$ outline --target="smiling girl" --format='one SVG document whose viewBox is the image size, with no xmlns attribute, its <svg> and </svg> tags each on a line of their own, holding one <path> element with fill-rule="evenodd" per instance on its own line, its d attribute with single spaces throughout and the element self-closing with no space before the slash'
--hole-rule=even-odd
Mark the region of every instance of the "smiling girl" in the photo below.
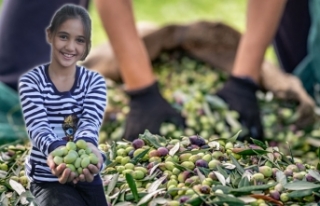
<svg viewBox="0 0 320 206">
<path fill-rule="evenodd" d="M 101 178 L 99 174 L 104 161 L 104 155 L 97 149 L 99 133 L 106 105 L 106 84 L 104 78 L 99 74 L 77 65 L 78 60 L 84 60 L 90 51 L 91 41 L 91 20 L 86 10 L 78 6 L 67 4 L 60 8 L 55 14 L 46 32 L 48 42 L 51 46 L 51 62 L 37 67 L 22 75 L 19 81 L 19 94 L 27 131 L 32 144 L 31 152 L 26 161 L 26 173 L 30 183 L 30 189 L 38 205 L 78 205 L 107 205 L 103 189 Z M 55 149 L 66 145 L 67 141 L 77 141 L 81 139 L 85 140 L 94 153 L 98 156 L 100 162 L 96 165 L 90 165 L 78 176 L 63 164 L 56 166 L 50 154 Z"/>
</svg>

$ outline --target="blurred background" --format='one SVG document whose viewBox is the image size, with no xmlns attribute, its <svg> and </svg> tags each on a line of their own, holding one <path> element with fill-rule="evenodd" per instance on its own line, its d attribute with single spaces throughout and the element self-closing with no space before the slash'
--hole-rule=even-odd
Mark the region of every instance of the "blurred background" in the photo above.
<svg viewBox="0 0 320 206">
<path fill-rule="evenodd" d="M 220 1 L 218 0 L 199 0 L 195 1 L 175 0 L 149 1 L 151 0 L 134 0 L 133 2 L 136 21 L 139 22 L 150 22 L 162 27 L 167 24 L 178 23 L 190 23 L 198 20 L 219 21 L 223 22 L 242 32 L 245 30 L 245 19 L 246 5 L 247 1 L 243 0 L 239 1 L 229 0 Z M 105 42 L 107 40 L 107 36 L 104 31 L 93 1 L 90 2 L 89 12 L 91 16 L 93 25 L 92 37 L 93 47 Z M 272 62 L 278 64 L 272 47 L 270 47 L 266 53 L 266 58 Z M 3 0 L 0 0 L 0 9 L 1 9 Z"/>
</svg>

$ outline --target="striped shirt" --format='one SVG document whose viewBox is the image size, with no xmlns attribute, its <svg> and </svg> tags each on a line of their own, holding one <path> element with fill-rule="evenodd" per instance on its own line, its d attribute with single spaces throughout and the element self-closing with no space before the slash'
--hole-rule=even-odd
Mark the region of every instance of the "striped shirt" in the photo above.
<svg viewBox="0 0 320 206">
<path fill-rule="evenodd" d="M 56 148 L 67 143 L 63 138 L 73 132 L 74 141 L 81 139 L 92 143 L 97 146 L 98 144 L 99 131 L 101 126 L 107 101 L 106 87 L 106 83 L 104 79 L 99 73 L 91 71 L 83 67 L 77 66 L 76 71 L 76 76 L 74 84 L 70 91 L 62 92 L 58 91 L 51 80 L 48 74 L 48 64 L 37 67 L 22 75 L 19 81 L 19 91 L 21 104 L 27 132 L 32 144 L 32 148 L 30 154 L 26 160 L 26 172 L 27 176 L 31 182 L 55 182 L 59 179 L 52 174 L 50 169 L 46 163 L 48 154 Z"/>
</svg>

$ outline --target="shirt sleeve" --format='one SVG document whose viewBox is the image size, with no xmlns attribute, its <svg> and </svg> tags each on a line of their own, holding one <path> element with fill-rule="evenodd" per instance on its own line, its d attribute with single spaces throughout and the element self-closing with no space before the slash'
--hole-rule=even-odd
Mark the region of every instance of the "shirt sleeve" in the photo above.
<svg viewBox="0 0 320 206">
<path fill-rule="evenodd" d="M 104 114 L 107 103 L 107 92 L 106 83 L 103 77 L 99 73 L 95 73 L 89 81 L 89 85 L 88 90 L 85 95 L 83 106 L 83 110 L 81 115 L 79 119 L 78 126 L 77 130 L 74 136 L 74 141 L 81 139 L 86 140 L 84 141 L 90 142 L 96 146 L 98 146 L 98 141 L 100 128 L 102 124 Z"/>
<path fill-rule="evenodd" d="M 43 153 L 47 156 L 51 151 L 60 146 L 66 144 L 65 140 L 59 138 L 53 131 L 50 126 L 47 116 L 47 111 L 44 106 L 43 97 L 38 86 L 39 85 L 33 76 L 29 75 L 30 76 L 23 76 L 19 81 L 19 93 L 22 110 L 28 135 L 31 140 L 32 144 L 36 147 Z"/>
</svg>

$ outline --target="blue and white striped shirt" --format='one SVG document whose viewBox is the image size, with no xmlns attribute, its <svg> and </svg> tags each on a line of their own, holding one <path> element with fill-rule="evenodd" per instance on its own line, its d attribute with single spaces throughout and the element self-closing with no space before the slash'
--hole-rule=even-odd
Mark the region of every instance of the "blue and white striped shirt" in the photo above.
<svg viewBox="0 0 320 206">
<path fill-rule="evenodd" d="M 82 139 L 97 146 L 98 144 L 99 131 L 102 123 L 107 101 L 106 86 L 105 80 L 99 73 L 91 71 L 83 67 L 77 66 L 76 71 L 76 76 L 74 84 L 70 91 L 64 92 L 59 92 L 54 85 L 48 74 L 48 65 L 43 65 L 35 68 L 24 74 L 19 81 L 19 91 L 21 104 L 27 130 L 32 146 L 31 152 L 26 161 L 26 172 L 27 176 L 31 182 L 54 182 L 59 180 L 52 173 L 46 162 L 48 154 L 56 148 L 67 143 L 63 138 L 67 136 L 69 132 L 75 132 L 73 136 L 75 141 Z"/>
</svg>

